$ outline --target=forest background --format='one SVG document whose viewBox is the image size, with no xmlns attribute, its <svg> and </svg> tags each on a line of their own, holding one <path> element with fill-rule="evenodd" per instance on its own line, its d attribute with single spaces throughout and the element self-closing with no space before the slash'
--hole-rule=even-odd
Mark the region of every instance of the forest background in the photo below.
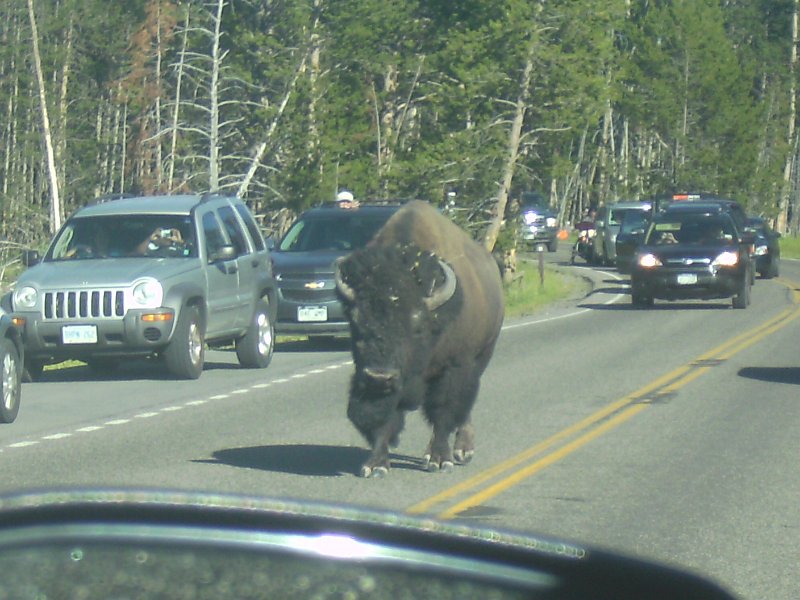
<svg viewBox="0 0 800 600">
<path fill-rule="evenodd" d="M 503 238 L 502 222 L 524 191 L 536 191 L 557 209 L 562 226 L 575 221 L 590 205 L 649 198 L 681 191 L 702 191 L 737 198 L 753 213 L 771 218 L 780 232 L 797 234 L 800 217 L 800 146 L 796 127 L 798 0 L 246 0 L 11 0 L 0 4 L 0 274 L 17 260 L 21 247 L 42 247 L 69 214 L 96 196 L 129 192 L 155 194 L 216 190 L 244 197 L 269 231 L 280 232 L 295 214 L 348 188 L 359 198 L 420 198 L 444 205 L 491 248 Z"/>
</svg>

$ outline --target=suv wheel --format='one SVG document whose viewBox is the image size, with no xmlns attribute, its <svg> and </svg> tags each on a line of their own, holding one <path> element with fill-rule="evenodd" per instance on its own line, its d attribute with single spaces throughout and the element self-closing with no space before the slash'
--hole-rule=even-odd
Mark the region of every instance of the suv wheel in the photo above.
<svg viewBox="0 0 800 600">
<path fill-rule="evenodd" d="M 199 309 L 195 306 L 188 306 L 182 310 L 171 341 L 164 352 L 164 356 L 168 370 L 176 376 L 183 379 L 198 379 L 202 373 L 204 362 L 204 334 Z"/>
<path fill-rule="evenodd" d="M 14 421 L 18 413 L 21 396 L 21 374 L 22 370 L 18 353 L 16 348 L 10 340 L 3 338 L 0 342 L 0 423 L 10 423 Z"/>
<path fill-rule="evenodd" d="M 236 354 L 241 366 L 249 368 L 265 368 L 270 364 L 274 349 L 274 326 L 269 313 L 269 305 L 264 299 L 257 302 L 251 322 L 245 335 L 236 341 Z"/>
</svg>

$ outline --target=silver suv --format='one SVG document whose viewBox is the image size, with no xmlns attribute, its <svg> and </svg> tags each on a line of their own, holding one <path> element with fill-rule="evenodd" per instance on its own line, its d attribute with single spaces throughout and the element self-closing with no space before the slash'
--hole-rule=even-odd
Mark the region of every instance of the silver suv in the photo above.
<svg viewBox="0 0 800 600">
<path fill-rule="evenodd" d="M 127 357 L 160 355 L 171 373 L 182 379 L 197 379 L 203 370 L 205 345 L 234 344 L 240 365 L 252 368 L 266 368 L 273 357 L 276 293 L 267 246 L 250 211 L 240 199 L 212 194 L 201 195 L 149 196 L 100 200 L 78 210 L 65 222 L 41 259 L 36 251 L 27 251 L 26 267 L 11 293 L 3 298 L 3 305 L 23 331 L 27 377 L 37 379 L 46 363 L 71 359 L 84 360 L 91 368 L 110 369 Z"/>
</svg>

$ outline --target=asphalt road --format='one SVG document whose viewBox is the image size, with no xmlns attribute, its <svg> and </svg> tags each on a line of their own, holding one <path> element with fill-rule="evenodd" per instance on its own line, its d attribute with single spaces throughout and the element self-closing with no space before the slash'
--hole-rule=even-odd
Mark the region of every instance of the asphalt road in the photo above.
<svg viewBox="0 0 800 600">
<path fill-rule="evenodd" d="M 675 564 L 713 577 L 744 598 L 800 598 L 796 565 L 800 552 L 800 467 L 800 401 L 800 367 L 796 344 L 800 312 L 800 263 L 783 261 L 781 279 L 757 281 L 748 310 L 732 310 L 730 301 L 658 303 L 652 310 L 632 310 L 624 279 L 614 271 L 565 265 L 569 249 L 564 246 L 545 258 L 595 282 L 591 295 L 554 306 L 532 316 L 506 322 L 472 417 L 477 429 L 477 453 L 472 463 L 446 475 L 422 472 L 418 462 L 430 434 L 419 415 L 410 415 L 387 478 L 368 481 L 355 476 L 366 455 L 363 442 L 345 416 L 347 388 L 352 366 L 346 343 L 314 348 L 302 343 L 280 345 L 269 368 L 262 371 L 239 369 L 233 352 L 209 351 L 207 369 L 198 382 L 173 381 L 158 364 L 133 363 L 110 375 L 98 376 L 83 367 L 46 372 L 43 382 L 25 384 L 18 421 L 0 428 L 1 493 L 42 487 L 83 486 L 196 489 L 348 503 L 554 535 Z"/>
</svg>

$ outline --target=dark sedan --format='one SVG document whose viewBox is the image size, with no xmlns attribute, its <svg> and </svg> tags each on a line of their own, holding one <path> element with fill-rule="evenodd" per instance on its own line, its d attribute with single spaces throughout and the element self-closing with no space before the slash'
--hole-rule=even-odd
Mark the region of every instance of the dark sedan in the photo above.
<svg viewBox="0 0 800 600">
<path fill-rule="evenodd" d="M 762 278 L 773 278 L 779 276 L 780 252 L 779 233 L 772 229 L 766 221 L 760 217 L 748 217 L 745 223 L 745 231 L 752 232 L 755 236 L 754 252 L 756 264 L 755 269 Z"/>
<path fill-rule="evenodd" d="M 310 337 L 324 337 L 349 334 L 349 325 L 335 288 L 334 261 L 365 245 L 402 204 L 395 202 L 369 203 L 362 202 L 343 208 L 335 204 L 309 209 L 296 220 L 271 253 L 274 274 L 278 289 L 276 332 L 283 335 L 306 335 Z"/>
<path fill-rule="evenodd" d="M 753 266 L 749 254 L 749 245 L 743 238 L 730 214 L 722 212 L 682 211 L 667 212 L 655 216 L 648 226 L 642 245 L 637 248 L 631 269 L 631 296 L 633 305 L 642 307 L 651 306 L 656 298 L 668 300 L 732 298 L 733 308 L 744 309 L 750 304 Z"/>
</svg>

